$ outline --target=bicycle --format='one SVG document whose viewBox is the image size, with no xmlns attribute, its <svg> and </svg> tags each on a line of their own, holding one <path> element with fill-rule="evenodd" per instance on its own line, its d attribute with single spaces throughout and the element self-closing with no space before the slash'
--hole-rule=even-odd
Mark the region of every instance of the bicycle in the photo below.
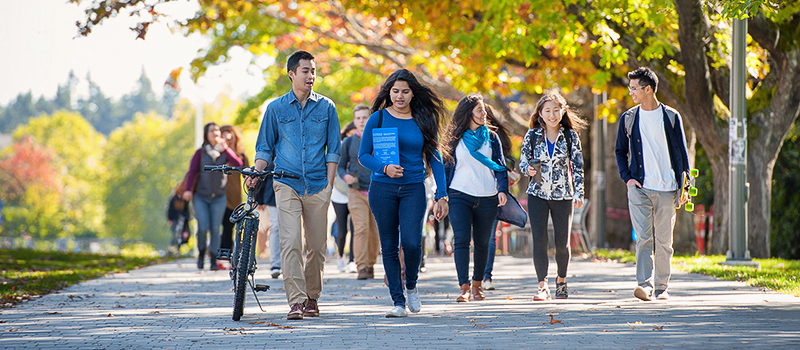
<svg viewBox="0 0 800 350">
<path fill-rule="evenodd" d="M 238 205 L 228 219 L 235 224 L 235 233 L 233 245 L 233 249 L 219 249 L 217 260 L 228 260 L 231 264 L 230 276 L 234 287 L 234 296 L 233 321 L 239 321 L 244 311 L 245 293 L 248 283 L 261 310 L 265 312 L 255 292 L 265 292 L 271 288 L 267 285 L 256 284 L 254 276 L 257 266 L 254 242 L 257 234 L 259 222 L 259 214 L 254 211 L 259 204 L 254 198 L 255 188 L 247 188 L 247 202 Z M 220 171 L 228 175 L 237 173 L 262 180 L 267 177 L 271 176 L 276 179 L 285 178 L 291 178 L 300 179 L 297 175 L 271 171 L 258 172 L 245 168 L 232 167 L 227 165 L 214 166 L 208 165 L 203 168 L 207 171 Z M 259 181 L 258 187 L 263 182 Z"/>
</svg>

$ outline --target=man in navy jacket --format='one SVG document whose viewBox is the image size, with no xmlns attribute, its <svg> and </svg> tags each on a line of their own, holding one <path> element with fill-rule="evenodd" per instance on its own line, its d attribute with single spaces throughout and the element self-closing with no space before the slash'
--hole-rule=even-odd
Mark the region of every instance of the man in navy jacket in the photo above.
<svg viewBox="0 0 800 350">
<path fill-rule="evenodd" d="M 630 95 L 637 106 L 623 113 L 620 119 L 615 152 L 620 176 L 627 185 L 631 221 L 637 236 L 636 255 L 637 286 L 633 294 L 641 300 L 650 301 L 654 297 L 661 300 L 670 299 L 667 292 L 670 276 L 670 265 L 673 254 L 673 231 L 676 219 L 676 209 L 681 204 L 682 174 L 689 169 L 685 138 L 680 114 L 675 110 L 659 102 L 655 95 L 658 85 L 656 73 L 644 66 L 628 73 Z"/>
</svg>

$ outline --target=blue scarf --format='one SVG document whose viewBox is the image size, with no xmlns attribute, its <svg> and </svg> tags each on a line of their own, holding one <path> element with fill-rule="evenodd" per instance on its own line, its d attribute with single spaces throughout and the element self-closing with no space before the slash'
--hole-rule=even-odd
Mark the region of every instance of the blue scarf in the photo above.
<svg viewBox="0 0 800 350">
<path fill-rule="evenodd" d="M 467 129 L 463 135 L 462 139 L 463 139 L 465 145 L 475 159 L 489 168 L 494 171 L 506 171 L 505 167 L 498 164 L 485 155 L 479 152 L 479 150 L 489 139 L 489 130 L 484 124 L 474 131 Z"/>
</svg>

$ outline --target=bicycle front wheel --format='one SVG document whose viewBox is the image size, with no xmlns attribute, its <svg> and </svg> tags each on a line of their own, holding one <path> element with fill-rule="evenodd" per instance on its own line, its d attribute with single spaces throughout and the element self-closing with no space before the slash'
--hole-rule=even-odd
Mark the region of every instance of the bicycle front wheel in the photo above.
<svg viewBox="0 0 800 350">
<path fill-rule="evenodd" d="M 251 254 L 248 253 L 251 251 L 252 239 L 256 232 L 256 228 L 257 222 L 254 226 L 254 220 L 250 219 L 244 219 L 242 237 L 241 243 L 237 250 L 238 252 L 238 260 L 236 268 L 236 277 L 234 282 L 235 292 L 233 315 L 233 321 L 239 321 L 243 313 L 245 297 L 247 287 Z"/>
</svg>

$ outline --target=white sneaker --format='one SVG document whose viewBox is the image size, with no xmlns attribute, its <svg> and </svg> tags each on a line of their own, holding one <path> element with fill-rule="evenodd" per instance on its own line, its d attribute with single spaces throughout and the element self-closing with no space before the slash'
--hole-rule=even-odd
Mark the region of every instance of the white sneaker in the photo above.
<svg viewBox="0 0 800 350">
<path fill-rule="evenodd" d="M 495 290 L 496 288 L 494 284 L 493 285 L 492 280 L 484 280 L 482 283 L 483 289 L 486 290 Z"/>
<path fill-rule="evenodd" d="M 405 307 L 399 306 L 395 306 L 389 311 L 385 314 L 385 317 L 389 318 L 400 317 L 407 317 L 408 315 L 406 311 Z"/>
<path fill-rule="evenodd" d="M 551 294 L 550 296 L 549 286 L 539 287 L 537 294 L 534 296 L 533 300 L 536 301 L 544 301 L 551 300 Z"/>
<path fill-rule="evenodd" d="M 652 299 L 652 287 L 646 286 L 647 287 L 637 286 L 635 290 L 634 291 L 634 296 L 644 301 L 651 301 Z"/>
<path fill-rule="evenodd" d="M 346 267 L 346 271 L 349 273 L 357 273 L 357 267 L 355 263 L 351 261 Z"/>
<path fill-rule="evenodd" d="M 418 289 L 413 289 L 407 290 L 407 294 L 408 308 L 412 313 L 418 313 L 421 309 L 421 302 L 419 294 Z"/>
<path fill-rule="evenodd" d="M 670 296 L 666 290 L 661 292 L 660 293 L 656 292 L 656 299 L 659 300 L 669 300 L 670 298 Z"/>
<path fill-rule="evenodd" d="M 345 271 L 345 261 L 343 257 L 339 257 L 338 262 L 338 268 L 340 272 L 344 273 Z"/>
</svg>

